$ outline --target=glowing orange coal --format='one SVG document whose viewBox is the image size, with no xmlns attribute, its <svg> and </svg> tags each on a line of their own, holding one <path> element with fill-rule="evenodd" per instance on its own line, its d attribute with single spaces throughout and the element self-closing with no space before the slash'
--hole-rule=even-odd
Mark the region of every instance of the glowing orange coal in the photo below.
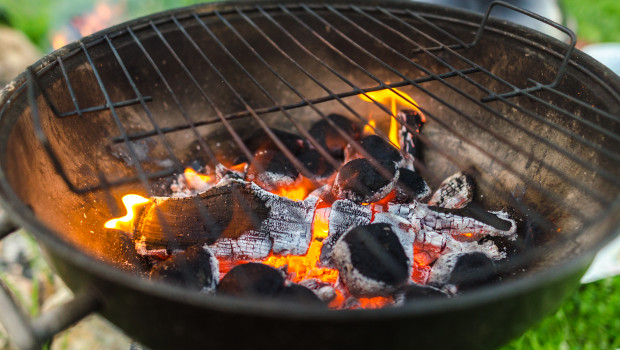
<svg viewBox="0 0 620 350">
<path fill-rule="evenodd" d="M 129 194 L 122 197 L 122 201 L 126 209 L 127 213 L 125 216 L 118 218 L 112 219 L 108 221 L 104 224 L 104 227 L 110 229 L 115 229 L 127 232 L 133 231 L 133 223 L 136 212 L 139 207 L 149 202 L 149 199 L 135 194 Z"/>
<path fill-rule="evenodd" d="M 287 273 L 290 275 L 293 282 L 299 282 L 308 279 L 318 279 L 324 282 L 331 283 L 336 283 L 338 276 L 338 271 L 334 269 L 324 268 L 318 266 L 322 244 L 322 240 L 327 237 L 328 231 L 328 224 L 329 208 L 325 207 L 321 208 L 317 208 L 313 225 L 313 235 L 311 243 L 306 255 L 302 256 L 297 256 L 289 255 L 283 256 L 271 255 L 262 263 L 278 268 L 287 266 Z"/>
<path fill-rule="evenodd" d="M 391 114 L 392 116 L 390 125 L 389 136 L 390 141 L 397 147 L 400 148 L 398 135 L 399 127 L 399 123 L 397 119 L 397 105 L 401 105 L 414 110 L 420 114 L 423 122 L 425 122 L 425 118 L 421 111 L 419 110 L 418 105 L 412 97 L 402 91 L 395 88 L 391 88 L 358 95 L 362 100 L 369 102 L 373 102 L 373 100 L 379 103 L 390 106 Z M 370 127 L 368 130 L 372 130 Z"/>
<path fill-rule="evenodd" d="M 123 2 L 116 4 L 111 4 L 105 1 L 100 1 L 95 5 L 94 9 L 90 12 L 73 18 L 69 24 L 52 35 L 51 42 L 53 48 L 57 49 L 64 46 L 70 42 L 75 40 L 82 36 L 86 36 L 109 27 L 114 24 L 122 21 L 122 15 L 125 11 L 125 6 Z"/>
<path fill-rule="evenodd" d="M 303 178 L 300 183 L 294 185 L 289 187 L 282 187 L 275 190 L 271 192 L 280 196 L 291 199 L 291 200 L 300 201 L 304 200 L 307 196 L 315 187 L 313 183 L 309 179 Z"/>
</svg>

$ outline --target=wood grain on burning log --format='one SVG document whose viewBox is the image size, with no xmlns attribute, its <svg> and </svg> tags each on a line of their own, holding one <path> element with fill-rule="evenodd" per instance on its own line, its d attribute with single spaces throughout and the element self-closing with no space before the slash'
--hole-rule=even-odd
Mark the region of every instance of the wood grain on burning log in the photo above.
<svg viewBox="0 0 620 350">
<path fill-rule="evenodd" d="M 256 189 L 239 182 L 233 182 L 226 185 L 215 187 L 195 196 L 182 198 L 164 197 L 153 197 L 140 213 L 135 228 L 135 235 L 137 242 L 137 250 L 144 255 L 148 255 L 153 251 L 172 251 L 202 244 L 213 244 L 219 237 L 236 239 L 249 230 L 258 230 L 264 220 L 268 217 L 270 210 L 266 205 L 266 201 L 257 193 Z"/>
<path fill-rule="evenodd" d="M 428 203 L 431 206 L 433 206 L 450 209 L 457 209 L 462 208 L 472 201 L 474 189 L 474 181 L 472 177 L 461 172 L 457 172 L 443 181 L 431 197 Z"/>
<path fill-rule="evenodd" d="M 352 227 L 369 224 L 372 217 L 372 211 L 370 207 L 361 205 L 348 200 L 338 200 L 333 203 L 329 216 L 328 236 L 323 242 L 320 257 L 320 261 L 324 266 L 333 267 L 332 260 L 332 250 L 338 239 L 348 230 Z"/>
</svg>

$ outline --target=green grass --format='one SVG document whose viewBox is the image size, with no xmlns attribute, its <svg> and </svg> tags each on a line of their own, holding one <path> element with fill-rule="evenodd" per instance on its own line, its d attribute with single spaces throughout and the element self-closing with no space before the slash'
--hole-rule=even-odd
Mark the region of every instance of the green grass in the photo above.
<svg viewBox="0 0 620 350">
<path fill-rule="evenodd" d="M 608 349 L 620 349 L 620 276 L 580 286 L 577 292 L 573 294 L 560 310 L 527 332 L 523 336 L 501 349 L 503 350 L 530 349 L 534 350 L 541 349 L 599 350 Z"/>
<path fill-rule="evenodd" d="M 561 0 L 567 15 L 575 19 L 578 25 L 577 32 L 579 38 L 589 42 L 620 42 L 620 0 L 595 0 L 591 1 L 577 0 Z"/>
</svg>

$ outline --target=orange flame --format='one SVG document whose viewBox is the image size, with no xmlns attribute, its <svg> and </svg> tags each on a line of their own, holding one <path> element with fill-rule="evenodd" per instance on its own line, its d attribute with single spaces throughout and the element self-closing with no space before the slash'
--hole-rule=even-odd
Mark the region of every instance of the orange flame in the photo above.
<svg viewBox="0 0 620 350">
<path fill-rule="evenodd" d="M 131 232 L 133 229 L 133 222 L 135 214 L 137 207 L 145 204 L 149 202 L 149 199 L 135 194 L 129 194 L 122 197 L 122 201 L 126 209 L 127 213 L 126 215 L 120 218 L 111 219 L 104 224 L 104 228 L 121 230 L 127 232 Z"/>
<path fill-rule="evenodd" d="M 309 180 L 304 177 L 301 182 L 297 184 L 290 187 L 281 187 L 271 192 L 280 196 L 288 198 L 292 200 L 299 201 L 304 200 L 307 196 L 315 187 L 313 183 Z"/>
<path fill-rule="evenodd" d="M 81 16 L 76 17 L 71 20 L 71 24 L 52 35 L 51 43 L 53 48 L 57 49 L 64 46 L 69 42 L 78 39 L 78 33 L 81 36 L 86 36 L 106 28 L 123 20 L 122 15 L 125 11 L 125 7 L 123 3 L 115 4 L 110 4 L 105 1 L 101 1 L 97 3 L 92 11 Z"/>
<path fill-rule="evenodd" d="M 277 268 L 287 266 L 287 273 L 290 275 L 293 282 L 299 282 L 303 280 L 315 278 L 328 283 L 335 283 L 338 277 L 338 271 L 334 269 L 324 268 L 318 266 L 322 245 L 322 239 L 327 237 L 328 231 L 328 224 L 329 208 L 317 208 L 314 220 L 312 241 L 306 255 L 302 256 L 295 256 L 291 255 L 283 256 L 270 255 L 263 263 Z"/>
<path fill-rule="evenodd" d="M 392 143 L 400 149 L 398 132 L 399 130 L 399 123 L 397 119 L 397 104 L 403 105 L 413 109 L 420 114 L 422 121 L 425 121 L 425 117 L 419 109 L 415 100 L 405 93 L 395 88 L 391 88 L 358 95 L 361 99 L 367 102 L 373 102 L 373 100 L 379 103 L 390 106 L 392 118 L 390 123 L 389 138 Z"/>
</svg>

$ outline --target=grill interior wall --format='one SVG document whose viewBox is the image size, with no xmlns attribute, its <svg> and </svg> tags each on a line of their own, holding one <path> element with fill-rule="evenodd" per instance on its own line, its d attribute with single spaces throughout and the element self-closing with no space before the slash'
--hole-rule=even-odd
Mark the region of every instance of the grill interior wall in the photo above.
<svg viewBox="0 0 620 350">
<path fill-rule="evenodd" d="M 507 197 L 532 209 L 518 214 L 525 220 L 537 212 L 563 231 L 535 231 L 533 236 L 519 242 L 522 248 L 555 240 L 564 235 L 576 232 L 590 222 L 575 216 L 575 212 L 590 220 L 606 210 L 605 206 L 592 197 L 593 193 L 609 201 L 614 200 L 618 187 L 560 152 L 564 149 L 618 177 L 617 161 L 517 110 L 522 108 L 570 131 L 609 151 L 618 150 L 618 139 L 600 136 L 597 132 L 528 97 L 510 98 L 507 103 L 497 101 L 486 103 L 498 113 L 491 113 L 445 84 L 451 84 L 478 101 L 488 94 L 471 83 L 476 82 L 495 92 L 506 92 L 510 89 L 485 73 L 479 72 L 460 77 L 420 83 L 419 87 L 402 87 L 427 113 L 428 121 L 423 132 L 434 145 L 424 145 L 424 176 L 434 184 L 460 168 L 473 168 L 478 185 L 476 200 L 486 209 L 508 208 Z M 129 253 L 130 242 L 124 236 L 102 229 L 104 221 L 122 212 L 109 203 L 112 197 L 120 208 L 120 197 L 129 191 L 145 195 L 147 191 L 137 183 L 115 187 L 107 194 L 101 190 L 78 195 L 68 190 L 35 135 L 24 92 L 9 108 L 17 118 L 3 118 L 1 123 L 15 124 L 8 138 L 4 138 L 1 162 L 16 193 L 36 214 L 37 218 L 73 244 L 101 259 L 123 268 L 133 268 L 136 258 Z M 162 73 L 185 111 L 184 115 L 147 57 L 130 34 L 122 34 L 111 41 L 140 93 L 151 98 L 146 104 L 157 125 L 164 128 L 187 124 L 186 115 L 194 122 L 216 119 L 217 113 L 194 84 L 193 77 L 223 115 L 245 111 L 244 105 L 222 81 L 174 22 L 155 25 L 166 42 L 149 26 L 135 30 L 136 37 Z M 55 117 L 44 99 L 39 95 L 38 106 L 43 129 L 72 183 L 79 187 L 98 184 L 97 170 L 109 180 L 135 176 L 138 171 L 127 161 L 125 145 L 110 141 L 121 134 L 109 110 L 64 118 Z M 552 81 L 560 58 L 550 58 L 547 52 L 488 32 L 474 48 L 456 51 L 517 86 L 528 86 L 528 76 L 544 82 Z M 275 105 L 234 63 L 194 18 L 179 20 L 190 36 L 249 105 L 256 110 Z M 219 19 L 212 16 L 204 20 L 208 27 L 240 61 L 280 105 L 298 102 L 301 98 L 270 72 Z M 227 19 L 279 73 L 309 100 L 329 94 L 305 75 L 242 18 L 225 15 Z M 352 88 L 308 55 L 262 15 L 252 12 L 250 17 L 299 63 L 335 93 L 351 92 Z M 88 49 L 112 102 L 137 98 L 107 42 L 103 41 Z M 616 116 L 620 113 L 617 100 L 583 72 L 571 67 L 557 89 Z M 449 50 L 440 51 L 436 57 L 415 51 L 411 44 L 391 32 L 379 29 L 388 44 L 434 74 L 472 68 Z M 96 106 L 106 102 L 83 52 L 64 61 L 81 107 Z M 402 81 L 402 77 L 377 64 L 374 59 L 356 49 L 311 15 L 301 11 L 300 17 L 321 36 L 343 50 L 382 81 L 391 83 Z M 429 75 L 371 40 L 356 28 L 339 20 L 336 15 L 320 12 L 334 25 L 411 80 Z M 310 37 L 305 43 L 311 52 L 324 58 L 325 63 L 362 89 L 378 84 L 315 37 Z M 170 169 L 174 165 L 158 135 L 134 143 L 139 154 L 139 163 L 149 173 Z M 552 93 L 540 92 L 533 95 L 611 130 L 618 131 L 618 123 Z M 74 108 L 58 66 L 39 77 L 43 86 L 61 111 Z M 149 131 L 154 127 L 140 104 L 115 109 L 128 134 Z M 196 138 L 191 128 L 165 135 L 179 161 L 186 163 L 197 155 L 188 148 Z M 230 137 L 219 122 L 197 128 L 210 145 L 231 146 Z M 307 128 L 320 117 L 311 107 L 290 109 L 290 115 Z M 576 245 L 568 244 L 550 254 L 536 257 L 543 263 L 557 262 L 573 253 Z M 363 117 L 379 110 L 353 96 L 342 100 Z M 288 15 L 273 15 L 299 39 L 308 37 L 307 32 Z M 295 130 L 281 112 L 263 114 L 269 124 L 281 129 Z M 445 29 L 468 42 L 473 38 L 474 28 L 452 23 Z M 324 114 L 335 112 L 352 116 L 337 100 L 316 104 Z M 256 130 L 256 123 L 247 117 L 232 122 L 242 136 Z M 441 42 L 453 44 L 453 40 L 425 24 L 410 20 L 413 24 L 435 36 Z M 191 79 L 165 46 L 167 42 L 192 74 Z M 586 230 L 580 237 L 584 244 L 600 230 Z M 562 177 L 569 176 L 591 191 L 576 188 Z M 423 45 L 434 46 L 432 40 L 419 37 Z M 557 168 L 556 173 L 541 165 L 541 161 Z M 348 14 L 359 23 L 364 23 L 364 17 Z M 161 191 L 160 183 L 153 183 L 153 192 Z"/>
</svg>

